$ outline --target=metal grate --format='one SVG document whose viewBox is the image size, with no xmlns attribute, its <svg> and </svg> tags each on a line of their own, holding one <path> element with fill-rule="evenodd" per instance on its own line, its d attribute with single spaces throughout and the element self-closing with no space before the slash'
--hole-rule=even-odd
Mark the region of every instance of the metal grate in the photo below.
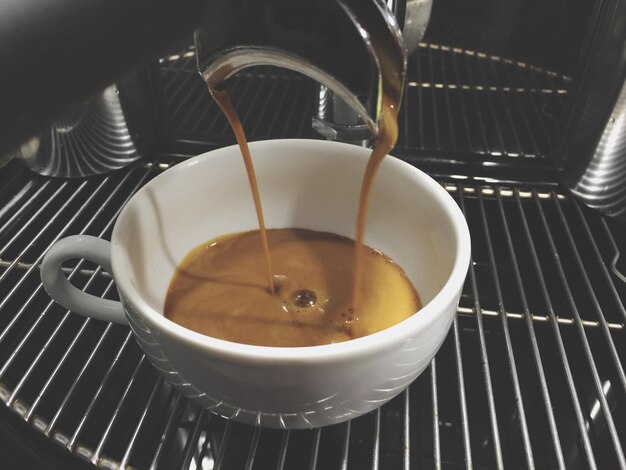
<svg viewBox="0 0 626 470">
<path fill-rule="evenodd" d="M 421 43 L 417 53 L 410 59 L 407 88 L 400 119 L 403 124 L 399 146 L 407 149 L 465 155 L 469 153 L 476 155 L 482 160 L 486 157 L 549 157 L 552 153 L 552 144 L 558 120 L 563 110 L 571 78 L 522 62 L 474 51 L 434 44 Z"/>
<path fill-rule="evenodd" d="M 546 158 L 552 155 L 552 146 L 558 120 L 563 109 L 571 80 L 567 77 L 532 65 L 478 52 L 432 44 L 422 43 L 410 60 L 407 86 L 400 118 L 400 140 L 397 147 L 404 150 L 450 155 L 475 156 L 479 158 L 526 157 Z M 311 127 L 316 97 L 316 85 L 306 77 L 286 70 L 257 66 L 237 75 L 233 80 L 232 95 L 243 116 L 244 127 L 251 139 L 289 137 L 317 137 Z M 214 103 L 207 99 L 207 90 L 196 71 L 194 52 L 192 47 L 160 59 L 165 124 L 176 139 L 218 143 L 233 143 L 227 123 Z"/>
<path fill-rule="evenodd" d="M 82 232 L 108 238 L 120 208 L 140 186 L 175 162 L 156 157 L 153 163 L 82 181 L 60 181 L 32 177 L 11 166 L 3 168 L 2 178 L 13 183 L 0 189 L 0 397 L 7 407 L 68 451 L 103 468 L 168 469 L 259 468 L 337 469 L 433 467 L 438 468 L 626 468 L 624 457 L 626 437 L 626 284 L 618 271 L 625 265 L 618 255 L 626 249 L 626 227 L 585 208 L 551 186 L 506 185 L 460 177 L 444 177 L 440 182 L 458 202 L 468 219 L 473 241 L 473 260 L 453 328 L 431 366 L 400 396 L 376 411 L 348 423 L 320 429 L 289 432 L 243 426 L 198 409 L 163 382 L 143 356 L 127 328 L 78 317 L 51 302 L 39 283 L 38 265 L 45 250 L 59 237 Z M 67 266 L 75 284 L 96 295 L 116 298 L 111 279 L 96 267 L 80 262 Z"/>
</svg>

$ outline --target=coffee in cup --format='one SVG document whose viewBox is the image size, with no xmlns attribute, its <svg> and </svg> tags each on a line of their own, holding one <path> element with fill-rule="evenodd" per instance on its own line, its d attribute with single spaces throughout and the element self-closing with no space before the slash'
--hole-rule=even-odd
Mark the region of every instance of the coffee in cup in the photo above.
<svg viewBox="0 0 626 470">
<path fill-rule="evenodd" d="M 363 252 L 359 312 L 353 313 L 354 240 L 331 233 L 302 229 L 284 228 L 266 230 L 274 274 L 274 293 L 270 292 L 266 281 L 264 255 L 261 249 L 261 236 L 258 230 L 222 236 L 204 243 L 190 251 L 178 266 L 169 286 L 164 305 L 164 316 L 182 326 L 219 339 L 264 346 L 311 346 L 345 341 L 377 332 L 402 321 L 420 309 L 419 296 L 403 270 L 387 256 L 375 249 L 366 246 Z"/>
</svg>

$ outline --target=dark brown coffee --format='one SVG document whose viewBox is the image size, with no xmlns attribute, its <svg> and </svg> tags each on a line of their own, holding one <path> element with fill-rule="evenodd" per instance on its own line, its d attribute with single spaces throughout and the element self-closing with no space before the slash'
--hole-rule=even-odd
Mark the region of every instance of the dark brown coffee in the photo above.
<svg viewBox="0 0 626 470">
<path fill-rule="evenodd" d="M 274 271 L 275 294 L 270 294 L 267 289 L 265 262 L 259 230 L 219 237 L 193 249 L 179 265 L 169 287 L 165 303 L 165 316 L 185 327 L 210 336 L 240 343 L 271 346 L 309 346 L 339 342 L 371 334 L 393 325 L 409 317 L 421 307 L 418 294 L 400 267 L 379 251 L 366 247 L 362 250 L 361 281 L 364 287 L 359 294 L 360 313 L 356 322 L 352 313 L 352 294 L 355 241 L 335 234 L 301 229 L 269 229 L 266 233 Z"/>
<path fill-rule="evenodd" d="M 233 131 L 240 149 L 243 158 L 258 219 L 261 245 L 263 249 L 265 260 L 267 279 L 267 288 L 271 295 L 275 292 L 272 264 L 269 249 L 259 191 L 255 173 L 246 137 L 242 125 L 227 91 L 209 87 L 210 94 L 224 113 Z"/>
</svg>

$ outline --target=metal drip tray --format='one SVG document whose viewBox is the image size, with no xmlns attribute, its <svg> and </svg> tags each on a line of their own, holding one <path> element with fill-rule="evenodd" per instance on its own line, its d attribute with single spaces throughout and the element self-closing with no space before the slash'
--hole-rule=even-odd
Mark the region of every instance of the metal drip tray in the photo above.
<svg viewBox="0 0 626 470">
<path fill-rule="evenodd" d="M 54 241 L 68 234 L 85 233 L 108 238 L 121 208 L 137 189 L 178 160 L 158 154 L 151 163 L 82 181 L 63 181 L 32 177 L 14 164 L 2 169 L 2 177 L 11 182 L 0 193 L 0 399 L 30 426 L 32 433 L 43 434 L 77 458 L 107 469 L 319 468 L 493 468 L 504 467 L 571 468 L 619 468 L 624 462 L 626 431 L 626 310 L 626 285 L 619 273 L 625 263 L 618 256 L 626 250 L 626 225 L 603 218 L 549 185 L 506 184 L 468 178 L 436 176 L 457 201 L 468 219 L 473 241 L 473 260 L 453 328 L 431 366 L 400 396 L 376 411 L 346 424 L 308 431 L 276 431 L 240 425 L 197 408 L 164 383 L 144 357 L 127 328 L 86 319 L 56 306 L 41 288 L 38 268 L 43 254 Z M 67 266 L 75 284 L 93 294 L 113 299 L 117 296 L 110 278 L 83 261 Z"/>
</svg>

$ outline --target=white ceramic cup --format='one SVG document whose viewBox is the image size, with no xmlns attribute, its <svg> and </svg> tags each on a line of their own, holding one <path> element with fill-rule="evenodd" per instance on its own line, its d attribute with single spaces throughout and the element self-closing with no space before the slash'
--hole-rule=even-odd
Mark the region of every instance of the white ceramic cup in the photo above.
<svg viewBox="0 0 626 470">
<path fill-rule="evenodd" d="M 219 235 L 259 228 L 240 150 L 235 146 L 215 150 L 178 164 L 149 182 L 132 197 L 120 214 L 113 231 L 111 242 L 88 236 L 71 236 L 56 243 L 45 256 L 41 272 L 44 287 L 59 304 L 82 315 L 130 325 L 138 342 L 158 371 L 185 395 L 214 412 L 242 422 L 276 428 L 305 428 L 334 424 L 367 413 L 399 394 L 427 367 L 446 336 L 454 316 L 470 260 L 470 236 L 465 220 L 453 199 L 438 183 L 412 166 L 393 157 L 385 157 L 374 184 L 364 242 L 392 257 L 405 271 L 417 290 L 424 306 L 417 314 L 387 329 L 368 336 L 336 344 L 295 348 L 254 346 L 212 338 L 179 326 L 162 315 L 165 295 L 175 268 L 191 249 Z M 353 238 L 361 180 L 370 151 L 357 146 L 325 141 L 301 140 L 256 141 L 250 145 L 259 184 L 266 224 L 269 228 L 298 227 L 332 232 Z M 90 296 L 69 284 L 60 268 L 62 261 L 73 258 L 87 258 L 100 264 L 115 280 L 122 303 Z"/>
</svg>

